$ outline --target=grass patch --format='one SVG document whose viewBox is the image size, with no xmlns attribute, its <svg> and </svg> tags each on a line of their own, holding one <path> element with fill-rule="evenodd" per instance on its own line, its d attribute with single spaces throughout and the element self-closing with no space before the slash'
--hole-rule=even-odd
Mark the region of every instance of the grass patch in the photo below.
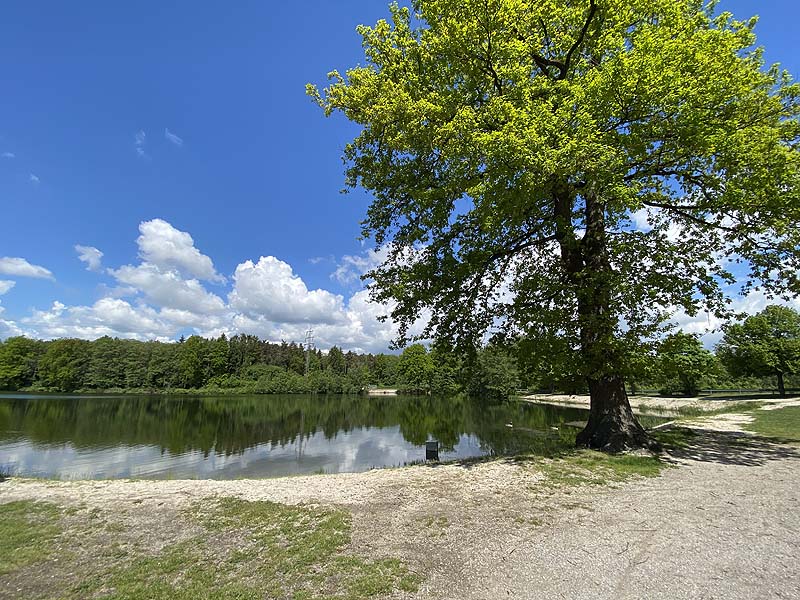
<svg viewBox="0 0 800 600">
<path fill-rule="evenodd" d="M 772 437 L 787 441 L 800 442 L 800 406 L 791 406 L 778 409 L 758 411 L 754 414 L 755 418 L 753 422 L 746 426 L 747 429 L 765 437 Z"/>
<path fill-rule="evenodd" d="M 681 427 L 667 428 L 649 432 L 653 438 L 666 448 L 685 448 L 699 435 L 692 429 Z"/>
<path fill-rule="evenodd" d="M 269 502 L 251 502 L 235 498 L 223 498 L 216 501 L 197 505 L 183 516 L 200 524 L 205 532 L 188 540 L 168 545 L 154 556 L 134 557 L 125 564 L 98 575 L 73 589 L 72 598 L 99 597 L 109 600 L 217 600 L 234 600 L 270 598 L 354 600 L 389 594 L 397 590 L 416 591 L 419 579 L 399 560 L 362 558 L 348 551 L 351 538 L 350 516 L 346 511 L 290 506 Z"/>
<path fill-rule="evenodd" d="M 59 509 L 53 505 L 45 502 L 17 501 L 0 505 L 0 576 L 47 558 L 52 550 L 52 543 L 61 532 Z"/>
<path fill-rule="evenodd" d="M 626 480 L 635 477 L 655 477 L 668 465 L 656 457 L 630 454 L 621 454 L 611 455 L 601 452 L 589 450 L 580 450 L 569 456 L 538 464 L 536 468 L 542 471 L 547 477 L 548 483 L 554 486 L 566 485 L 570 486 L 581 485 L 602 485 Z"/>
</svg>

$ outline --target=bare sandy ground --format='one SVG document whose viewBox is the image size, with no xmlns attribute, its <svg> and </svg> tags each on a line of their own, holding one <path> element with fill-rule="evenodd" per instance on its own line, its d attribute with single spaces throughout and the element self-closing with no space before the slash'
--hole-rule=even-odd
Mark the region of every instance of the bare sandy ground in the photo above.
<svg viewBox="0 0 800 600">
<path fill-rule="evenodd" d="M 661 397 L 630 395 L 629 400 L 634 411 L 644 411 L 657 413 L 661 411 L 669 412 L 684 408 L 693 408 L 698 410 L 710 412 L 724 407 L 726 402 L 762 404 L 776 408 L 800 404 L 800 399 L 796 398 L 736 399 L 730 401 L 696 397 Z M 590 397 L 586 395 L 548 394 L 535 394 L 521 397 L 521 400 L 533 403 L 558 405 L 589 409 Z"/>
<path fill-rule="evenodd" d="M 371 556 L 398 556 L 425 579 L 414 598 L 436 599 L 559 598 L 688 598 L 800 598 L 800 449 L 757 439 L 740 431 L 747 415 L 702 418 L 691 424 L 699 433 L 686 447 L 667 458 L 679 467 L 666 470 L 660 477 L 607 486 L 550 487 L 536 464 L 506 460 L 483 463 L 424 466 L 361 473 L 260 480 L 216 481 L 128 481 L 62 482 L 13 479 L 0 484 L 0 503 L 20 499 L 50 500 L 62 504 L 111 509 L 130 524 L 145 527 L 168 521 L 169 514 L 207 496 L 234 495 L 245 499 L 341 506 L 353 512 L 353 548 Z"/>
</svg>

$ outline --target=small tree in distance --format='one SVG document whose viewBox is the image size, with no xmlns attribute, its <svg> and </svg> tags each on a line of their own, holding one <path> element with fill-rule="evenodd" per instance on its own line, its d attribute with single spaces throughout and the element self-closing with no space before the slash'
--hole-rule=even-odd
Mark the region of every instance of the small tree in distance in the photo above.
<svg viewBox="0 0 800 600">
<path fill-rule="evenodd" d="M 717 347 L 717 354 L 723 363 L 733 375 L 772 376 L 776 377 L 780 396 L 786 396 L 784 377 L 791 374 L 800 373 L 800 313 L 789 307 L 774 305 L 769 305 L 762 312 L 747 318 L 741 323 L 730 324 L 724 328 L 724 335 Z"/>
<path fill-rule="evenodd" d="M 676 386 L 685 396 L 694 396 L 698 394 L 702 381 L 714 375 L 716 368 L 716 358 L 711 352 L 705 349 L 699 339 L 694 335 L 679 332 L 667 336 L 659 346 L 657 358 L 657 366 L 659 378 L 666 391 L 671 392 Z"/>
</svg>

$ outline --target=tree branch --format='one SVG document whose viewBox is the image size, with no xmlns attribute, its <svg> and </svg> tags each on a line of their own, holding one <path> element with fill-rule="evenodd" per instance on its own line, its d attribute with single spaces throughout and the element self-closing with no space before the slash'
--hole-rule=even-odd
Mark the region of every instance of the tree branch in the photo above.
<svg viewBox="0 0 800 600">
<path fill-rule="evenodd" d="M 592 20 L 597 10 L 596 0 L 590 0 L 589 12 L 580 34 L 567 53 L 560 73 L 557 79 L 562 80 L 566 78 L 572 57 L 576 51 L 583 42 L 587 33 Z"/>
</svg>

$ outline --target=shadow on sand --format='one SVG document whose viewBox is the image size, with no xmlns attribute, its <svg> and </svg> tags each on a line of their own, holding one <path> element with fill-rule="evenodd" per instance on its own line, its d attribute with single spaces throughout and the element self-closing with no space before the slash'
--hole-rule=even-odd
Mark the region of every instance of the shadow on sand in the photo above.
<svg viewBox="0 0 800 600">
<path fill-rule="evenodd" d="M 672 434 L 676 442 L 672 444 L 665 440 L 665 457 L 668 461 L 681 460 L 690 460 L 740 466 L 761 466 L 771 461 L 800 458 L 800 447 L 790 440 L 762 437 L 740 432 L 713 431 L 681 428 L 676 427 L 664 431 L 668 435 Z"/>
</svg>

